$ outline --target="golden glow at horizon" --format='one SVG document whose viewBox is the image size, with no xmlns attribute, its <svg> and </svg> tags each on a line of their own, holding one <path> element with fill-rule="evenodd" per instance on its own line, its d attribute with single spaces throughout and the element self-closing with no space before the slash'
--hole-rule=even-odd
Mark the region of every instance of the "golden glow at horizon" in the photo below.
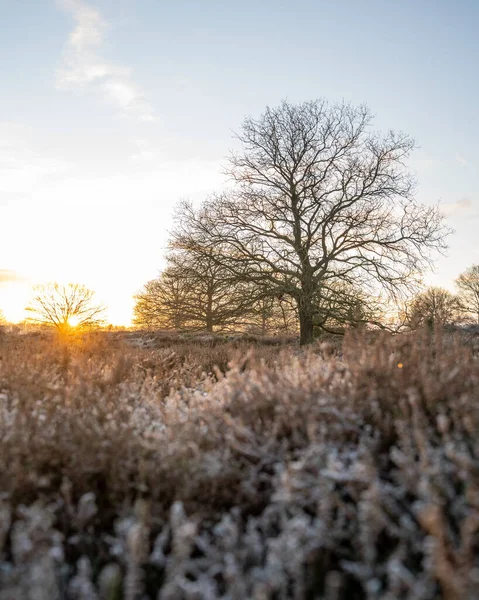
<svg viewBox="0 0 479 600">
<path fill-rule="evenodd" d="M 32 295 L 30 286 L 29 286 L 15 282 L 7 283 L 0 287 L 0 309 L 8 322 L 17 323 L 25 319 L 28 315 L 24 309 Z"/>
<path fill-rule="evenodd" d="M 77 315 L 73 315 L 68 318 L 68 325 L 70 328 L 74 328 L 77 327 L 80 323 L 81 319 Z"/>
<path fill-rule="evenodd" d="M 108 322 L 120 326 L 130 326 L 131 322 L 134 300 L 131 288 L 118 286 L 110 289 L 108 285 L 96 285 L 94 280 L 92 284 L 86 283 L 87 287 L 94 290 L 98 303 L 105 304 L 108 308 L 106 317 Z M 33 297 L 33 284 L 32 280 L 6 282 L 0 286 L 0 310 L 8 322 L 16 324 L 33 315 L 24 310 Z M 70 326 L 75 328 L 79 322 L 73 318 L 68 320 Z M 52 278 L 46 278 L 34 282 L 39 283 L 49 282 Z M 121 304 L 116 300 L 121 297 Z M 79 278 L 80 282 L 85 278 Z M 140 285 L 136 286 L 140 289 Z"/>
</svg>

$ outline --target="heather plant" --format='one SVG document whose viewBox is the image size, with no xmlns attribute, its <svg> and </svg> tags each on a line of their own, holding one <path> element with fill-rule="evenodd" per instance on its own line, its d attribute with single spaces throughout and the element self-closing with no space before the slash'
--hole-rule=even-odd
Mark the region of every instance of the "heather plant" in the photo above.
<svg viewBox="0 0 479 600">
<path fill-rule="evenodd" d="M 460 336 L 438 332 L 399 335 L 350 333 L 341 344 L 321 340 L 305 351 L 292 344 L 262 345 L 260 339 L 183 339 L 139 333 L 100 333 L 60 340 L 48 335 L 3 336 L 0 347 L 0 599 L 168 599 L 385 598 L 473 600 L 479 585 L 479 362 Z"/>
</svg>

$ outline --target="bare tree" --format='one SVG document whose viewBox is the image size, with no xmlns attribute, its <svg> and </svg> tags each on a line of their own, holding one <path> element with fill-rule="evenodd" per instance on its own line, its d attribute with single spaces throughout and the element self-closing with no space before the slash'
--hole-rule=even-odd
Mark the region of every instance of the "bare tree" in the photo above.
<svg viewBox="0 0 479 600">
<path fill-rule="evenodd" d="M 459 276 L 455 283 L 459 289 L 459 296 L 466 315 L 473 316 L 475 322 L 479 324 L 479 265 L 473 265 Z"/>
<path fill-rule="evenodd" d="M 158 278 L 147 282 L 141 291 L 135 296 L 134 323 L 139 326 L 148 328 L 181 330 L 188 326 L 186 311 L 186 305 L 190 291 L 189 287 L 183 278 L 178 277 L 176 271 L 167 268 Z"/>
<path fill-rule="evenodd" d="M 171 250 L 167 257 L 168 266 L 158 278 L 147 283 L 141 292 L 136 297 L 135 313 L 134 323 L 142 326 L 180 330 L 185 329 L 211 332 L 229 329 L 240 329 L 247 321 L 247 316 L 252 309 L 252 297 L 247 284 L 232 281 L 230 273 L 213 259 L 205 249 L 200 253 L 197 249 L 183 250 L 175 247 L 172 241 Z"/>
<path fill-rule="evenodd" d="M 385 319 L 386 307 L 381 298 L 367 293 L 359 287 L 340 280 L 333 280 L 327 285 L 323 286 L 317 298 L 313 318 L 314 325 L 320 330 L 331 333 L 343 333 L 345 328 L 356 328 L 371 325 L 385 329 Z"/>
<path fill-rule="evenodd" d="M 252 287 L 245 282 L 234 279 L 229 270 L 215 259 L 215 250 L 190 246 L 188 250 L 182 249 L 174 244 L 174 237 L 171 244 L 172 251 L 168 257 L 172 271 L 178 280 L 184 282 L 188 289 L 184 299 L 183 310 L 190 328 L 209 332 L 239 329 L 247 322 L 247 316 L 254 301 Z"/>
<path fill-rule="evenodd" d="M 35 323 L 54 326 L 59 332 L 64 333 L 72 329 L 82 329 L 98 327 L 105 322 L 103 318 L 105 309 L 103 305 L 96 304 L 94 300 L 94 292 L 83 285 L 76 283 L 61 285 L 57 283 L 51 283 L 44 285 L 34 287 L 35 294 L 30 303 L 25 309 L 34 315 L 28 320 Z"/>
<path fill-rule="evenodd" d="M 248 320 L 247 330 L 251 332 L 263 335 L 288 334 L 298 333 L 297 320 L 295 308 L 292 304 L 291 299 L 283 295 L 275 296 L 270 296 L 263 294 L 253 303 L 248 313 Z"/>
<path fill-rule="evenodd" d="M 406 321 L 410 328 L 414 329 L 425 326 L 432 328 L 437 325 L 441 325 L 452 324 L 461 319 L 462 309 L 460 301 L 458 297 L 445 289 L 437 287 L 431 287 L 426 290 L 415 297 L 408 308 Z"/>
<path fill-rule="evenodd" d="M 312 341 L 316 300 L 335 282 L 358 286 L 367 293 L 379 295 L 379 289 L 394 297 L 412 288 L 419 280 L 421 270 L 431 265 L 431 251 L 444 249 L 447 231 L 436 207 L 423 206 L 415 201 L 413 193 L 414 182 L 404 164 L 413 148 L 413 142 L 407 135 L 390 132 L 383 137 L 370 132 L 371 116 L 367 108 L 342 105 L 329 106 L 324 100 L 294 105 L 284 102 L 277 108 L 270 108 L 258 119 L 246 118 L 239 138 L 244 150 L 231 156 L 228 172 L 234 183 L 233 191 L 212 198 L 197 212 L 191 210 L 183 222 L 183 233 L 177 238 L 185 248 L 189 242 L 189 230 L 202 231 L 203 246 L 215 250 L 217 256 L 238 277 L 268 288 L 271 293 L 290 295 L 296 302 L 299 317 L 301 345 Z"/>
</svg>

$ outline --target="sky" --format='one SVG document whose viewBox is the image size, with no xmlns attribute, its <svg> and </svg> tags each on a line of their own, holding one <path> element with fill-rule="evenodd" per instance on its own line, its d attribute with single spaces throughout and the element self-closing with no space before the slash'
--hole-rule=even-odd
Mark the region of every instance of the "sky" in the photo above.
<svg viewBox="0 0 479 600">
<path fill-rule="evenodd" d="M 115 324 L 130 324 L 135 293 L 161 270 L 175 203 L 186 198 L 198 203 L 226 184 L 221 172 L 245 116 L 256 116 L 285 99 L 294 103 L 323 97 L 332 102 L 366 103 L 375 116 L 374 129 L 404 131 L 417 141 L 409 167 L 418 180 L 417 198 L 426 204 L 439 203 L 455 233 L 450 237 L 447 256 L 437 258 L 434 272 L 425 275 L 425 282 L 454 290 L 454 279 L 471 264 L 479 262 L 479 2 L 475 0 L 343 0 L 339 2 L 320 0 L 174 0 L 0 0 L 0 309 L 10 321 L 22 320 L 32 285 L 51 281 L 83 283 L 96 291 L 98 299 L 108 305 L 108 319 Z"/>
</svg>

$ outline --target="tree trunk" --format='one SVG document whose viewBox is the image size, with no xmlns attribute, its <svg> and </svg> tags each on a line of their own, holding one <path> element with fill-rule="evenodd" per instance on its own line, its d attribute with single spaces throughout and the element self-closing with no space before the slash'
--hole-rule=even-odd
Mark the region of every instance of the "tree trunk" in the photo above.
<svg viewBox="0 0 479 600">
<path fill-rule="evenodd" d="M 300 346 L 303 346 L 307 344 L 312 343 L 314 339 L 313 330 L 314 329 L 312 312 L 310 303 L 303 302 L 298 305 L 298 309 L 300 328 Z"/>
<path fill-rule="evenodd" d="M 208 313 L 206 317 L 206 330 L 208 333 L 212 333 L 213 331 L 213 325 L 212 314 L 210 313 Z"/>
<path fill-rule="evenodd" d="M 267 318 L 266 311 L 267 309 L 265 305 L 265 301 L 263 299 L 262 303 L 261 320 L 261 333 L 264 337 L 266 335 L 267 323 Z"/>
<path fill-rule="evenodd" d="M 313 304 L 313 293 L 314 289 L 312 277 L 312 272 L 307 257 L 302 256 L 303 270 L 301 285 L 301 292 L 297 299 L 300 330 L 300 347 L 311 343 L 314 341 Z"/>
<path fill-rule="evenodd" d="M 206 319 L 206 331 L 210 333 L 214 332 L 213 331 L 213 295 L 212 290 L 208 290 L 207 295 Z"/>
</svg>

